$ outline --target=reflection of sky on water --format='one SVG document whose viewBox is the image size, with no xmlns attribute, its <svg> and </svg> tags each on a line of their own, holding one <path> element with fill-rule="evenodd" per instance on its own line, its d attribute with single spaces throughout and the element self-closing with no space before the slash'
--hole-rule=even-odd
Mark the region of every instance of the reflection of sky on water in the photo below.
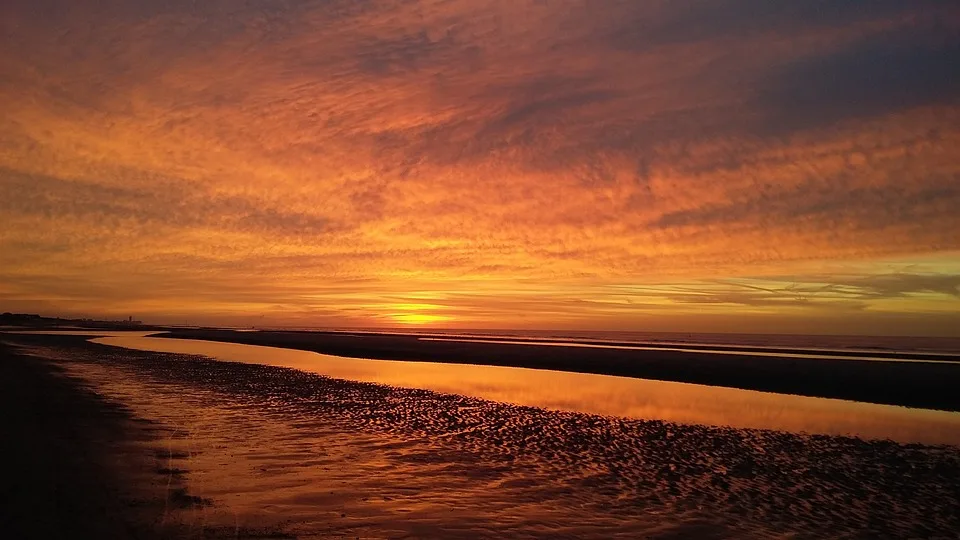
<svg viewBox="0 0 960 540">
<path fill-rule="evenodd" d="M 595 414 L 686 423 L 854 436 L 872 439 L 890 439 L 907 442 L 960 444 L 960 413 L 925 410 L 830 399 L 814 398 L 691 384 L 521 368 L 345 358 L 298 350 L 196 340 L 169 339 L 128 335 L 94 339 L 97 343 L 149 351 L 203 355 L 222 360 L 287 367 L 337 378 L 456 394 L 515 404 Z"/>
</svg>

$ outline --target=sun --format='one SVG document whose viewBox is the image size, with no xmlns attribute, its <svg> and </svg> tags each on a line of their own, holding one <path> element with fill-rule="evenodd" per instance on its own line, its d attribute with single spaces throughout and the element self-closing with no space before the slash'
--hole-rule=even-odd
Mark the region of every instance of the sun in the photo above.
<svg viewBox="0 0 960 540">
<path fill-rule="evenodd" d="M 396 313 L 390 315 L 390 318 L 399 323 L 410 325 L 421 325 L 433 323 L 444 322 L 451 320 L 451 317 L 440 315 L 421 313 Z"/>
</svg>

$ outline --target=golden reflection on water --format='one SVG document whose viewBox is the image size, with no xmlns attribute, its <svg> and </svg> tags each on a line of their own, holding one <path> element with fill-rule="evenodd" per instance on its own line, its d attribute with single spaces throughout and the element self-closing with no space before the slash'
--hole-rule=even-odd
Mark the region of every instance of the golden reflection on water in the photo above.
<svg viewBox="0 0 960 540">
<path fill-rule="evenodd" d="M 839 400 L 796 396 L 728 388 L 600 375 L 505 367 L 345 358 L 299 350 L 206 341 L 135 336 L 113 336 L 91 340 L 97 343 L 146 351 L 202 355 L 221 360 L 292 368 L 335 378 L 456 394 L 501 402 L 566 411 L 641 419 L 654 419 L 680 423 L 763 429 L 835 435 L 852 435 L 867 439 L 890 439 L 902 442 L 960 445 L 960 413 L 926 410 Z"/>
</svg>

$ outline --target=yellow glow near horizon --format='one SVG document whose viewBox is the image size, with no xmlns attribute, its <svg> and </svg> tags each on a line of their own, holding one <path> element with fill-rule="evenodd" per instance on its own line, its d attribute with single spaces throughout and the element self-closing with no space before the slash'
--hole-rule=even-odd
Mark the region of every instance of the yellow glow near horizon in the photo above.
<svg viewBox="0 0 960 540">
<path fill-rule="evenodd" d="M 393 321 L 407 325 L 421 325 L 432 324 L 451 321 L 453 319 L 447 316 L 419 313 L 397 313 L 389 315 Z"/>
</svg>

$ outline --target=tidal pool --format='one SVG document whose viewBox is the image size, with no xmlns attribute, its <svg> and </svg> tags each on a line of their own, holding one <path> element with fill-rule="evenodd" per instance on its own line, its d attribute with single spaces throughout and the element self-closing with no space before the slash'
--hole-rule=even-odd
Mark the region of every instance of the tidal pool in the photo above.
<svg viewBox="0 0 960 540">
<path fill-rule="evenodd" d="M 509 367 L 347 358 L 298 350 L 198 340 L 158 338 L 141 335 L 115 335 L 91 340 L 96 343 L 145 351 L 201 355 L 219 360 L 290 368 L 338 379 L 373 383 L 396 387 L 428 390 L 512 404 L 556 410 L 644 420 L 660 420 L 683 424 L 774 430 L 796 433 L 855 436 L 866 440 L 887 439 L 905 443 L 944 444 L 960 445 L 960 413 L 789 395 L 683 383 L 658 381 L 622 377 Z"/>
</svg>

